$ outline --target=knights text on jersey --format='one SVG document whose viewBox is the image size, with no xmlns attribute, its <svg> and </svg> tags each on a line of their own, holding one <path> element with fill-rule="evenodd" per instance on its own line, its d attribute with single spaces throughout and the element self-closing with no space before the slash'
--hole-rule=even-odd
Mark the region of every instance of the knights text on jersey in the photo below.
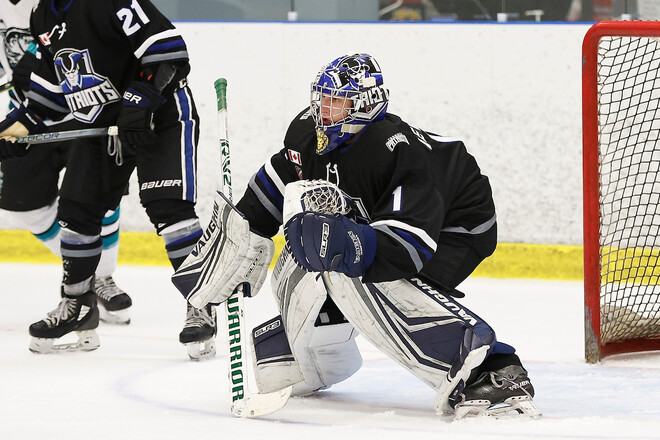
<svg viewBox="0 0 660 440">
<path fill-rule="evenodd" d="M 97 126 L 115 125 L 120 106 L 122 94 L 130 81 L 138 79 L 138 72 L 144 67 L 163 62 L 188 63 L 187 47 L 181 36 L 168 19 L 163 16 L 149 0 L 54 0 L 40 2 L 31 18 L 32 33 L 39 45 L 44 62 L 48 63 L 61 90 L 45 86 L 37 81 L 31 85 L 30 99 L 51 108 L 68 108 L 74 119 L 80 122 Z"/>
<path fill-rule="evenodd" d="M 338 185 L 354 202 L 353 208 L 358 218 L 370 224 L 377 231 L 378 243 L 376 258 L 367 272 L 368 279 L 381 281 L 397 279 L 419 273 L 434 255 L 441 233 L 457 232 L 476 233 L 487 230 L 495 224 L 495 210 L 489 181 L 481 172 L 474 158 L 469 154 L 461 141 L 434 135 L 410 126 L 395 115 L 388 114 L 385 119 L 368 125 L 354 141 L 324 155 L 317 155 L 315 128 L 309 112 L 305 111 L 296 117 L 287 131 L 284 149 L 275 155 L 253 176 L 244 197 L 238 205 L 254 229 L 274 236 L 281 221 L 284 184 L 299 179 L 325 179 Z"/>
</svg>

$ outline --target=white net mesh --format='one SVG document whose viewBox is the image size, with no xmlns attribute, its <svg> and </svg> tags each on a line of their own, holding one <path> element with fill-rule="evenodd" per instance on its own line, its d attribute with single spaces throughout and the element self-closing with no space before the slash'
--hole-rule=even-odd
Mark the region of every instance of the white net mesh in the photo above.
<svg viewBox="0 0 660 440">
<path fill-rule="evenodd" d="M 598 55 L 598 112 L 599 134 L 600 211 L 601 309 L 601 339 L 603 343 L 635 338 L 649 338 L 660 337 L 660 295 L 658 258 L 660 253 L 660 42 L 657 38 L 633 37 L 605 37 L 600 40 Z"/>
</svg>

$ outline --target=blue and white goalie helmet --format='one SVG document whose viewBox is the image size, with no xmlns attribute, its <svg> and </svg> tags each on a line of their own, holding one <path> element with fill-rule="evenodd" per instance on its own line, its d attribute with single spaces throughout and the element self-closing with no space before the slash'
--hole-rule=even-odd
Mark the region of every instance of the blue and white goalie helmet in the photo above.
<svg viewBox="0 0 660 440">
<path fill-rule="evenodd" d="M 349 139 L 370 123 L 385 118 L 390 92 L 384 86 L 380 67 L 372 56 L 363 53 L 343 56 L 333 61 L 321 69 L 311 86 L 311 112 L 316 125 L 317 135 L 317 148 L 316 153 L 321 155 L 333 150 Z"/>
</svg>

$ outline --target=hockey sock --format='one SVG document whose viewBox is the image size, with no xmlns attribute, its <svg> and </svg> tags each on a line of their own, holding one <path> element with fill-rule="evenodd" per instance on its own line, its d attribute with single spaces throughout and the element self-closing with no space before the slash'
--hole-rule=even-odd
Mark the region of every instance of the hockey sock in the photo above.
<svg viewBox="0 0 660 440">
<path fill-rule="evenodd" d="M 172 265 L 175 270 L 179 268 L 199 239 L 203 233 L 198 219 L 194 218 L 181 221 L 173 225 L 167 227 L 160 231 L 160 235 L 163 237 L 168 257 Z"/>
<path fill-rule="evenodd" d="M 119 247 L 119 221 L 120 209 L 118 206 L 116 210 L 107 212 L 102 222 L 102 229 L 101 236 L 103 245 L 103 249 L 100 261 L 96 270 L 96 275 L 100 277 L 108 277 L 112 275 L 116 269 Z"/>
<path fill-rule="evenodd" d="M 81 295 L 92 288 L 94 280 L 94 274 L 97 266 L 100 260 L 103 246 L 100 235 L 94 236 L 83 235 L 63 227 L 61 231 L 61 251 L 63 263 L 63 279 L 62 281 L 64 293 L 68 295 Z"/>
</svg>

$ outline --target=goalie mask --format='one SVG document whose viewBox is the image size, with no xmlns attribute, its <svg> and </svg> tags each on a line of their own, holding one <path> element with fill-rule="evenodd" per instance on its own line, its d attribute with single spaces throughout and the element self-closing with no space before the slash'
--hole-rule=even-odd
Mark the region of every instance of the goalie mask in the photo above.
<svg viewBox="0 0 660 440">
<path fill-rule="evenodd" d="M 383 85 L 383 80 L 380 67 L 372 56 L 363 53 L 343 56 L 326 65 L 317 75 L 311 87 L 311 101 L 310 106 L 312 115 L 316 124 L 317 138 L 317 154 L 321 155 L 333 150 L 364 128 L 367 124 L 383 119 L 386 113 L 389 96 L 389 91 Z"/>
</svg>

